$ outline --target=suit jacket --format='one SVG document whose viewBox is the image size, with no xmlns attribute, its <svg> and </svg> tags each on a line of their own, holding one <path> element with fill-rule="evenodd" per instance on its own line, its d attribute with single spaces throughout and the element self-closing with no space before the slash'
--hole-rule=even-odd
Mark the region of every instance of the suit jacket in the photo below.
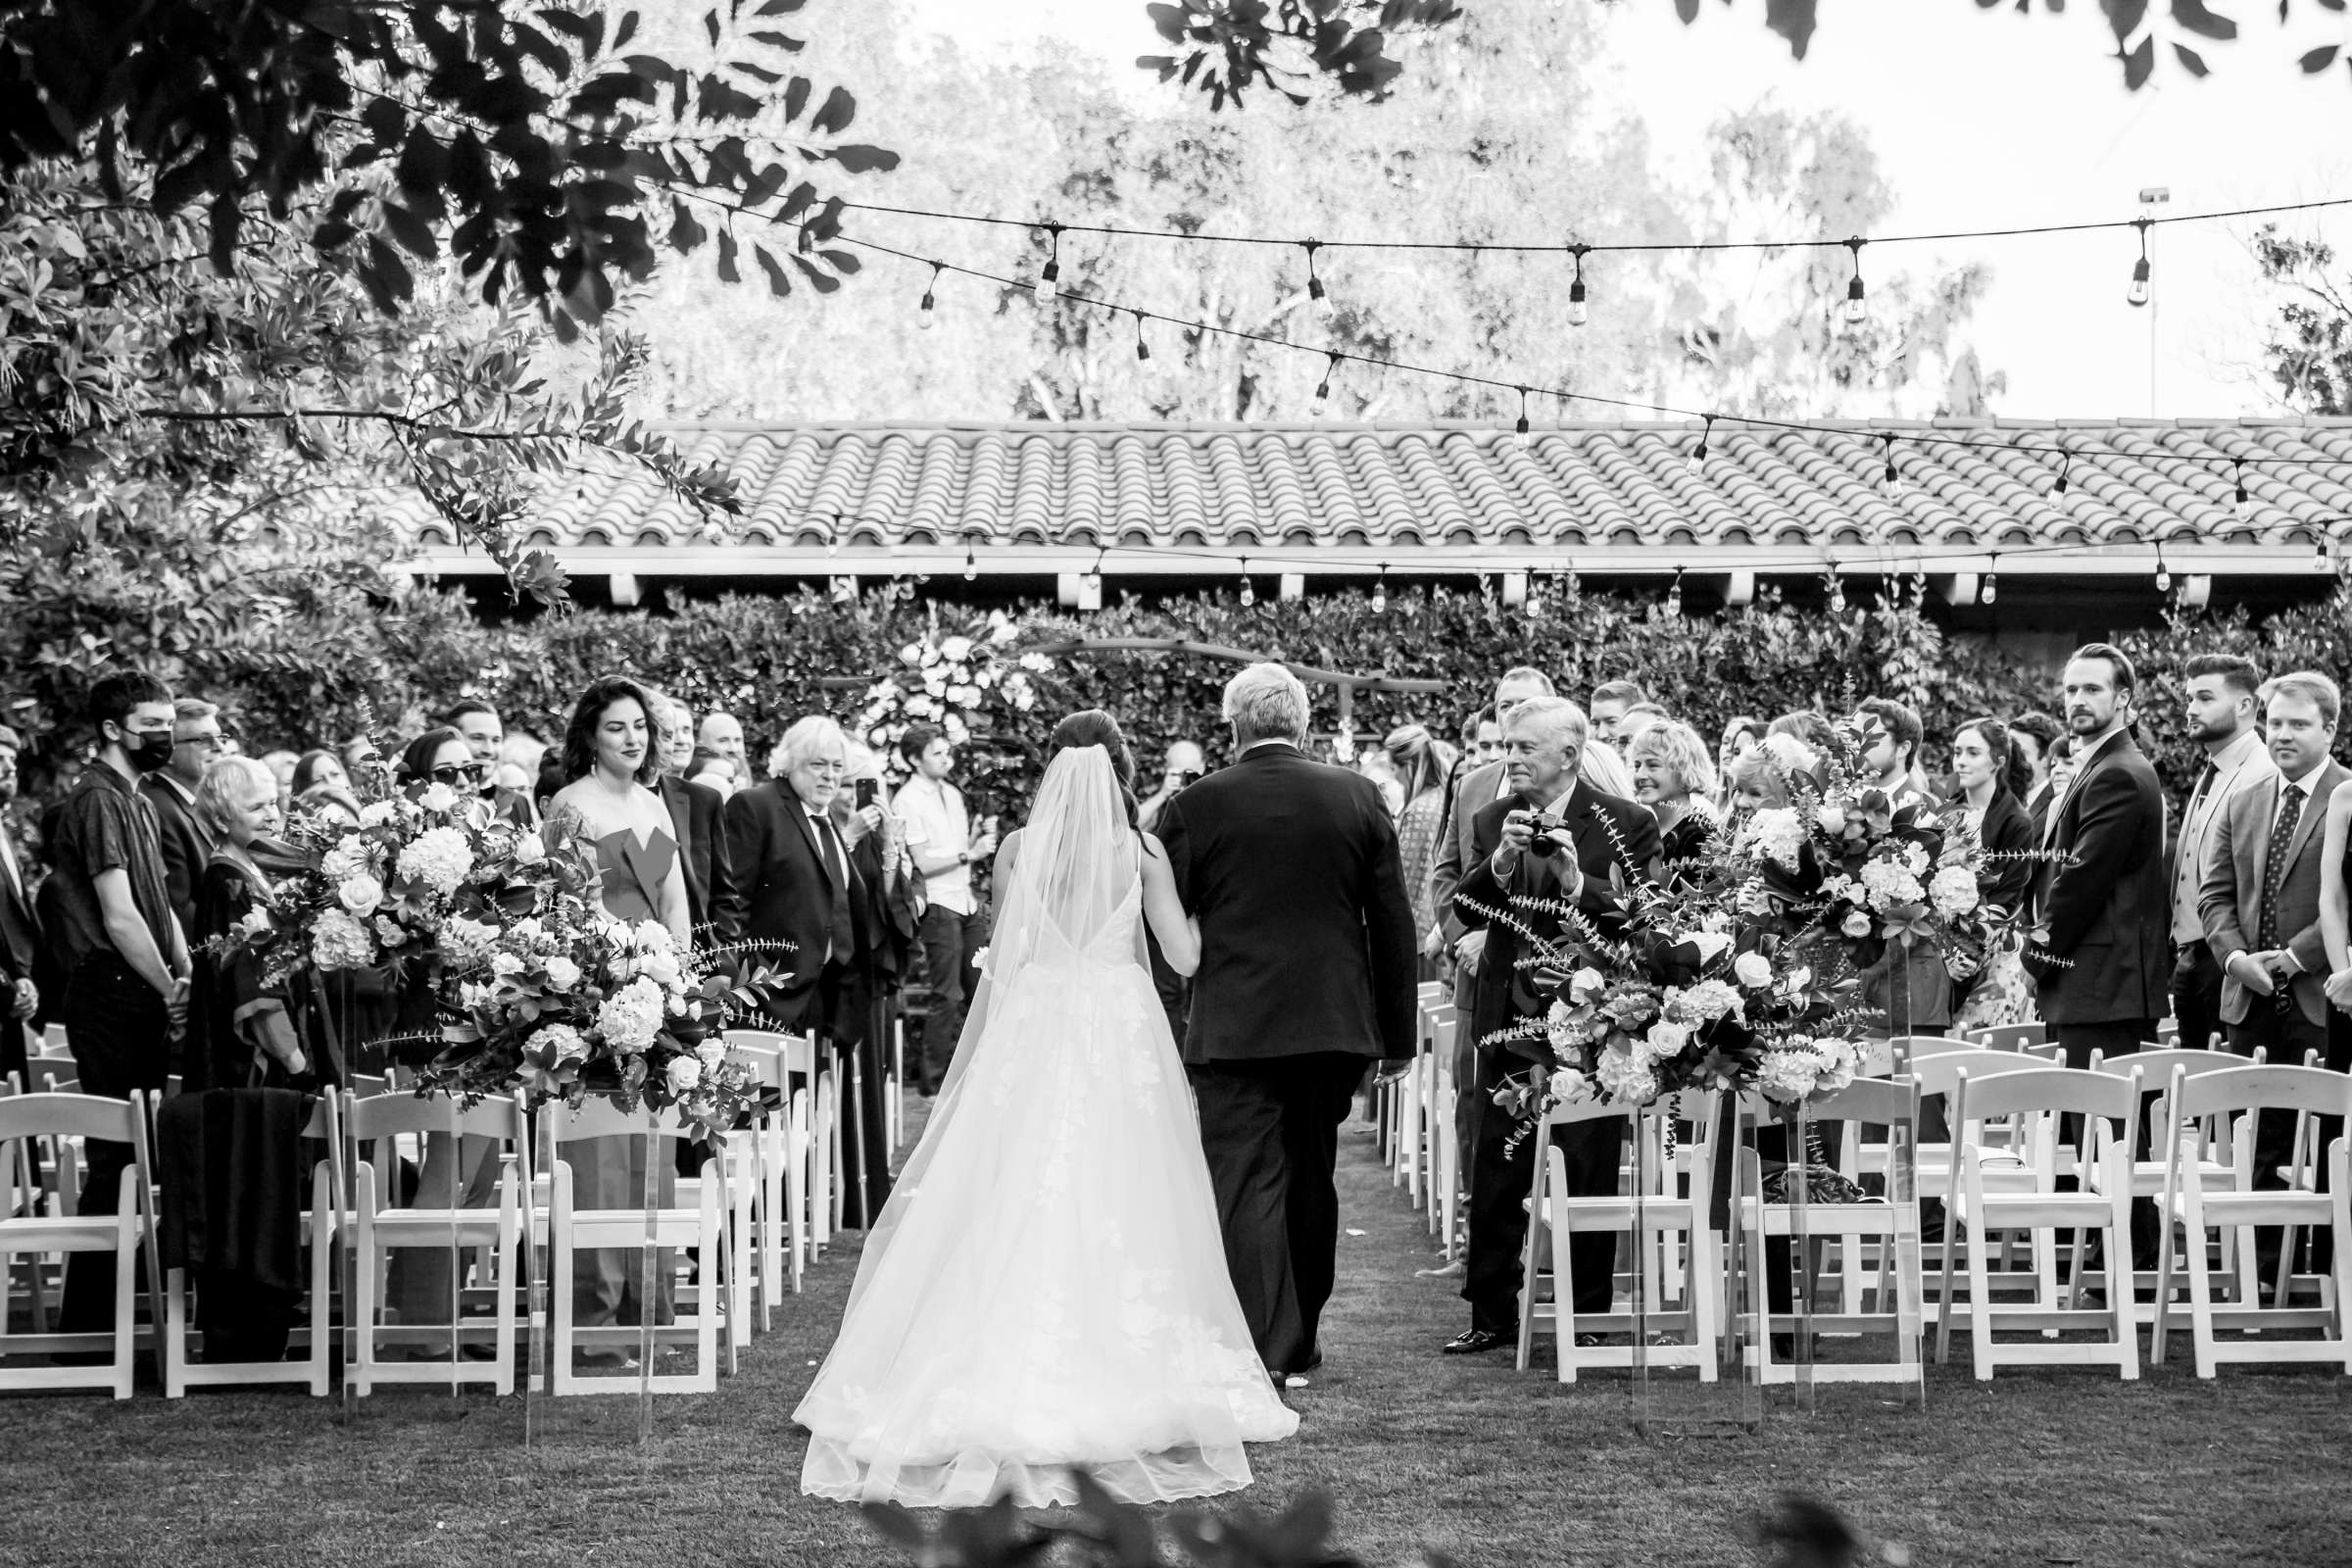
<svg viewBox="0 0 2352 1568">
<path fill-rule="evenodd" d="M 657 791 L 669 812 L 680 851 L 688 901 L 690 925 L 699 933 L 710 921 L 713 890 L 724 882 L 723 869 L 727 858 L 723 798 L 708 787 L 686 783 L 665 772 L 657 778 Z"/>
<path fill-rule="evenodd" d="M 1539 1010 L 1537 1000 L 1517 965 L 1526 940 L 1507 924 L 1493 921 L 1484 910 L 1506 909 L 1512 897 L 1557 898 L 1560 884 L 1549 862 L 1524 857 L 1509 888 L 1496 880 L 1491 863 L 1506 817 L 1525 804 L 1513 795 L 1485 806 L 1473 816 L 1473 852 L 1469 868 L 1455 893 L 1455 914 L 1469 929 L 1487 928 L 1489 938 L 1474 983 L 1470 1015 L 1472 1032 L 1482 1044 L 1493 1033 Z M 1640 804 L 1596 790 L 1580 778 L 1560 809 L 1585 880 L 1575 905 L 1605 933 L 1621 925 L 1626 903 L 1620 888 L 1653 880 L 1663 842 L 1653 813 Z M 1548 1064 L 1553 1058 L 1547 1042 L 1540 1038 L 1510 1041 L 1501 1049 Z M 1559 929 L 1556 917 L 1520 917 L 1547 939 Z"/>
<path fill-rule="evenodd" d="M 712 923 L 719 940 L 788 942 L 794 946 L 788 953 L 756 956 L 749 962 L 775 970 L 778 979 L 766 1001 L 768 1010 L 784 1027 L 823 1026 L 844 1034 L 858 1019 L 850 1007 L 839 1017 L 819 1017 L 818 982 L 824 977 L 830 946 L 833 964 L 861 975 L 871 955 L 870 897 L 852 859 L 848 902 L 851 930 L 834 930 L 835 883 L 808 814 L 787 783 L 772 780 L 730 797 L 724 807 L 726 849 L 723 889 L 716 899 Z"/>
<path fill-rule="evenodd" d="M 0 984 L 22 979 L 36 979 L 41 959 L 42 935 L 24 856 L 19 851 L 15 858 L 18 875 L 13 883 L 5 869 L 0 867 Z"/>
<path fill-rule="evenodd" d="M 156 809 L 169 901 L 184 936 L 194 930 L 197 887 L 212 852 L 212 837 L 197 821 L 191 809 L 172 783 L 153 773 L 139 779 L 138 790 Z"/>
<path fill-rule="evenodd" d="M 2170 912 L 2164 861 L 2164 802 L 2156 772 L 2128 731 L 2113 736 L 2089 759 L 2064 797 L 2052 806 L 2045 846 L 2056 858 L 2040 869 L 2039 922 L 2047 931 L 2046 942 L 2027 947 L 2023 965 L 2036 980 L 2040 1015 L 2053 1025 L 2156 1020 L 2169 1011 Z M 2072 960 L 2064 967 L 2046 961 L 2048 956 Z"/>
<path fill-rule="evenodd" d="M 1334 1053 L 1408 1059 L 1415 1048 L 1416 935 L 1394 826 L 1377 786 L 1348 770 L 1311 761 L 1287 745 L 1268 745 L 1190 786 L 1166 804 L 1158 828 L 1185 906 L 1200 920 L 1203 953 L 1197 974 L 1183 1055 L 1189 1063 Z"/>
<path fill-rule="evenodd" d="M 2209 833 L 2198 906 L 2216 962 L 2226 964 L 2232 953 L 2259 951 L 2260 908 L 2265 882 L 2270 870 L 2270 845 L 2280 793 L 2286 781 L 2274 769 L 2270 776 L 2232 794 Z M 2325 987 L 2328 966 L 2319 924 L 2325 819 L 2332 792 L 2352 777 L 2352 773 L 2331 759 L 2314 779 L 2286 849 L 2287 865 L 2278 889 L 2277 940 L 2303 967 L 2290 983 L 2290 992 L 2307 1021 L 2324 1026 L 2329 1021 Z M 2221 1013 L 2225 1023 L 2243 1024 L 2256 998 L 2234 975 L 2224 977 Z"/>
<path fill-rule="evenodd" d="M 1452 912 L 1452 904 L 1465 868 L 1478 858 L 1472 844 L 1475 815 L 1508 792 L 1504 763 L 1497 761 L 1476 767 L 1460 778 L 1449 801 L 1447 816 L 1442 827 L 1438 852 L 1429 874 L 1429 897 L 1449 949 L 1468 930 Z M 1453 1002 L 1458 1010 L 1467 1016 L 1475 1002 L 1475 974 L 1464 967 L 1455 972 Z"/>
</svg>

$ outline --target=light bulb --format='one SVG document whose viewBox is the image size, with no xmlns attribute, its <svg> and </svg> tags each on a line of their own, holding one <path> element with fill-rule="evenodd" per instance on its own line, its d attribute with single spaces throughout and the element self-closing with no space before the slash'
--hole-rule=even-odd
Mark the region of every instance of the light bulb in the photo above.
<svg viewBox="0 0 2352 1568">
<path fill-rule="evenodd" d="M 934 293 L 927 289 L 921 300 L 918 315 L 918 328 L 925 330 L 929 330 L 935 327 L 937 320 Z"/>
<path fill-rule="evenodd" d="M 1684 569 L 1678 566 L 1666 595 L 1665 606 L 1668 614 L 1678 616 L 1682 613 L 1683 604 L 1683 585 Z"/>
<path fill-rule="evenodd" d="M 1057 260 L 1049 259 L 1040 274 L 1034 288 L 1034 297 L 1040 303 L 1050 303 L 1056 298 L 1058 290 L 1059 269 Z"/>
<path fill-rule="evenodd" d="M 967 582 L 975 580 L 977 575 L 976 558 L 971 547 L 967 544 L 966 560 L 963 566 L 962 577 Z"/>
<path fill-rule="evenodd" d="M 2251 509 L 2250 495 L 2244 478 L 2241 462 L 2235 462 L 2235 473 L 2233 507 L 2236 515 L 2241 518 L 2248 516 Z"/>
<path fill-rule="evenodd" d="M 1246 576 L 1242 582 L 1240 594 L 1240 603 L 1245 607 L 1254 606 L 1255 598 L 1252 584 Z"/>
<path fill-rule="evenodd" d="M 1515 446 L 1522 450 L 1528 449 L 1531 444 L 1530 423 L 1527 408 L 1527 388 L 1519 388 L 1520 405 L 1512 439 Z"/>
<path fill-rule="evenodd" d="M 1979 600 L 1981 605 L 1993 605 L 1997 597 L 1997 572 L 1988 569 L 1980 591 Z"/>
<path fill-rule="evenodd" d="M 1373 613 L 1385 613 L 1388 603 L 1385 591 L 1385 581 L 1388 568 L 1384 563 L 1379 568 L 1370 603 Z"/>
<path fill-rule="evenodd" d="M 2160 563 L 2155 575 L 2155 582 L 2156 590 L 2161 594 L 2169 592 L 2172 585 L 2172 576 L 2168 569 Z"/>
<path fill-rule="evenodd" d="M 1137 316 L 1136 342 L 1136 357 L 1139 363 L 1148 362 L 1152 359 L 1151 349 L 1144 335 L 1142 315 Z"/>
<path fill-rule="evenodd" d="M 2150 280 L 2150 262 L 2143 256 L 2135 262 L 2128 294 L 2128 303 L 2133 307 L 2144 307 L 2149 304 L 2151 295 Z"/>
<path fill-rule="evenodd" d="M 1850 280 L 1843 309 L 1843 319 L 1849 325 L 1860 325 L 1868 320 L 1868 308 L 1864 281 L 1857 275 Z"/>
<path fill-rule="evenodd" d="M 1589 322 L 1589 309 L 1586 284 L 1580 279 L 1572 283 L 1569 295 L 1569 320 L 1572 325 L 1581 327 Z"/>
</svg>

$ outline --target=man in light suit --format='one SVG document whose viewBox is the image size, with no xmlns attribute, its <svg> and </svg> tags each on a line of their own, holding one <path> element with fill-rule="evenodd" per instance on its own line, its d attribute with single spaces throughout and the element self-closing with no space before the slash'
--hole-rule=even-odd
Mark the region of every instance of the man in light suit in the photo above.
<svg viewBox="0 0 2352 1568">
<path fill-rule="evenodd" d="M 2341 696 L 2333 680 L 2321 672 L 2301 671 L 2279 677 L 2269 686 L 2264 727 L 2275 775 L 2236 794 L 2225 808 L 2206 851 L 2201 906 L 2207 942 L 2224 974 L 2221 1010 L 2231 1050 L 2245 1055 L 2265 1047 L 2273 1064 L 2300 1064 L 2307 1049 L 2328 1050 L 2327 960 L 2320 922 L 2325 816 L 2332 794 L 2352 777 L 2330 755 L 2340 719 Z M 2277 1187 L 2277 1167 L 2287 1158 L 2293 1117 L 2281 1112 L 2265 1112 L 2256 1139 L 2257 1186 Z M 2258 1252 L 2276 1257 L 2278 1232 L 2258 1231 Z"/>
<path fill-rule="evenodd" d="M 2177 955 L 2170 992 L 2183 1046 L 2202 1050 L 2224 1031 L 2221 1007 L 2224 980 L 2219 961 L 2208 945 L 2201 907 L 2207 853 L 2229 803 L 2242 790 L 2275 777 L 2260 723 L 2259 673 L 2249 661 L 2233 655 L 2212 654 L 2190 658 L 2182 666 L 2185 713 L 2206 759 L 2180 815 L 2169 860 L 2173 943 Z"/>
</svg>

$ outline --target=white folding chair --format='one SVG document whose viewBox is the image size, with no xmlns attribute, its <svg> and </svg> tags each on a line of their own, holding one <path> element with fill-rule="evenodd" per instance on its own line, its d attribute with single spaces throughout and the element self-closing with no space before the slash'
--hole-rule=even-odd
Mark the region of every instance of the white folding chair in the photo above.
<svg viewBox="0 0 2352 1568">
<path fill-rule="evenodd" d="M 773 1310 L 784 1295 L 800 1293 L 807 1254 L 811 1143 L 808 1126 L 809 1087 L 792 1088 L 792 1074 L 810 1072 L 814 1048 L 806 1038 L 747 1030 L 730 1030 L 726 1037 L 730 1054 L 750 1070 L 762 1089 L 774 1092 L 778 1104 L 760 1116 L 752 1130 L 756 1151 L 756 1202 L 749 1273 L 761 1332 L 771 1328 Z"/>
<path fill-rule="evenodd" d="M 732 1375 L 738 1368 L 740 1352 L 752 1340 L 755 1258 L 760 1250 L 757 1214 L 761 1188 L 758 1128 L 734 1129 L 716 1141 L 697 1140 L 702 1157 L 695 1161 L 696 1174 L 677 1176 L 673 1204 L 682 1210 L 698 1207 L 704 1184 L 716 1183 L 725 1235 L 723 1257 L 705 1252 L 698 1254 L 695 1282 L 677 1284 L 674 1297 L 680 1307 L 723 1309 L 726 1369 Z"/>
<path fill-rule="evenodd" d="M 1914 1079 L 1886 1080 L 1857 1078 L 1845 1089 L 1807 1107 L 1814 1123 L 1841 1124 L 1848 1136 L 1867 1126 L 1885 1130 L 1886 1142 L 1865 1146 L 1854 1136 L 1844 1146 L 1876 1148 L 1887 1178 L 1886 1194 L 1858 1203 L 1806 1202 L 1802 1220 L 1807 1251 L 1833 1240 L 1839 1250 L 1838 1268 L 1820 1277 L 1839 1281 L 1838 1310 L 1810 1313 L 1812 1332 L 1837 1335 L 1887 1334 L 1893 1339 L 1893 1360 L 1812 1362 L 1811 1375 L 1816 1382 L 1918 1383 L 1922 1378 L 1924 1289 L 1916 1181 L 1898 1200 L 1892 1175 L 1894 1151 L 1910 1149 L 1917 1177 L 1916 1135 L 1920 1096 Z M 1740 1151 L 1742 1169 L 1735 1186 L 1751 1269 L 1759 1277 L 1768 1266 L 1767 1239 L 1794 1239 L 1799 1228 L 1796 1204 L 1761 1200 L 1761 1159 L 1754 1148 Z M 1798 1368 L 1772 1358 L 1772 1337 L 1796 1331 L 1796 1314 L 1772 1312 L 1765 1289 L 1754 1292 L 1764 1323 L 1746 1339 L 1763 1383 L 1794 1382 Z M 1875 1244 L 1875 1297 L 1871 1285 L 1865 1244 Z M 1815 1260 L 1798 1256 L 1793 1266 L 1811 1271 Z"/>
<path fill-rule="evenodd" d="M 639 1386 L 639 1376 L 582 1375 L 574 1368 L 574 1350 L 608 1348 L 626 1350 L 643 1343 L 641 1325 L 575 1325 L 573 1318 L 573 1255 L 581 1250 L 613 1249 L 635 1253 L 646 1245 L 663 1249 L 698 1248 L 705 1258 L 717 1259 L 724 1245 L 717 1181 L 702 1183 L 694 1209 L 665 1206 L 653 1210 L 649 1236 L 648 1212 L 640 1205 L 612 1209 L 582 1209 L 574 1201 L 574 1179 L 564 1147 L 593 1137 L 654 1138 L 656 1146 L 647 1162 L 657 1173 L 671 1156 L 665 1146 L 685 1136 L 674 1109 L 623 1111 L 599 1097 L 577 1107 L 552 1102 L 541 1113 L 539 1136 L 549 1141 L 555 1159 L 553 1190 L 547 1216 L 550 1286 L 550 1387 L 555 1396 L 631 1392 Z M 719 1316 L 715 1293 L 704 1299 L 692 1325 L 656 1325 L 652 1332 L 657 1348 L 690 1339 L 696 1353 L 692 1373 L 653 1373 L 651 1389 L 664 1393 L 712 1392 L 717 1386 Z M 644 1300 L 640 1311 L 657 1312 L 658 1300 Z"/>
<path fill-rule="evenodd" d="M 2352 1374 L 2352 1169 L 2341 1133 L 2325 1152 L 2328 1192 L 2292 1182 L 2282 1190 L 2257 1187 L 2255 1125 L 2262 1110 L 2295 1111 L 2299 1118 L 2352 1117 L 2352 1075 L 2311 1067 L 2262 1065 L 2188 1077 L 2178 1072 L 2169 1097 L 2168 1144 L 2176 1155 L 2162 1198 L 2165 1223 L 2158 1277 L 2171 1284 L 2177 1226 L 2186 1254 L 2194 1364 L 2199 1378 L 2213 1378 L 2221 1361 L 2329 1362 Z M 2241 1256 L 2252 1253 L 2255 1226 L 2288 1227 L 2273 1307 L 2262 1307 L 2258 1292 L 2248 1292 L 2232 1305 L 2215 1302 L 2203 1257 L 2209 1228 L 2236 1229 Z M 2186 1156 L 2189 1124 L 2208 1117 L 2236 1122 L 2231 1184 L 2221 1191 L 2193 1178 Z M 2294 1228 L 2328 1229 L 2332 1239 L 2332 1263 L 2324 1277 L 2292 1274 Z M 2170 1290 L 2159 1293 L 2150 1358 L 2161 1363 L 2166 1353 Z M 2317 1307 L 2293 1306 L 2294 1287 L 2307 1284 L 2317 1289 Z M 2320 1329 L 2319 1339 L 2282 1340 L 2265 1330 Z M 2263 1337 L 2220 1340 L 2222 1327 L 2255 1331 Z"/>
<path fill-rule="evenodd" d="M 133 1156 L 122 1174 L 117 1211 L 81 1215 L 0 1215 L 0 1390 L 105 1389 L 122 1400 L 132 1395 L 138 1261 L 145 1254 L 152 1282 L 157 1276 L 152 1204 L 153 1183 L 145 1096 L 136 1091 L 125 1101 L 76 1095 L 30 1094 L 0 1098 L 0 1145 L 25 1138 L 102 1140 L 129 1145 Z M 12 1254 L 112 1252 L 115 1257 L 115 1319 L 111 1330 L 86 1333 L 10 1333 L 9 1258 Z M 9 1356 L 111 1353 L 104 1365 L 6 1365 Z"/>
<path fill-rule="evenodd" d="M 1549 1332 L 1555 1341 L 1558 1382 L 1574 1383 L 1581 1368 L 1633 1368 L 1636 1334 L 1673 1334 L 1680 1342 L 1640 1347 L 1648 1367 L 1695 1366 L 1702 1382 L 1716 1382 L 1722 1268 L 1719 1239 L 1708 1223 L 1712 1171 L 1703 1145 L 1692 1159 L 1689 1189 L 1681 1193 L 1664 1157 L 1662 1117 L 1645 1118 L 1612 1102 L 1589 1102 L 1552 1107 L 1529 1135 L 1538 1142 L 1520 1298 L 1517 1367 L 1527 1370 L 1538 1332 Z M 1628 1139 L 1651 1139 L 1648 1188 L 1638 1204 L 1629 1181 L 1609 1195 L 1570 1195 L 1566 1158 L 1551 1138 L 1557 1128 L 1612 1118 L 1628 1120 Z M 1651 1294 L 1641 1317 L 1632 1310 L 1578 1314 L 1570 1239 L 1580 1233 L 1611 1233 L 1620 1238 L 1618 1277 Z M 1624 1346 L 1578 1347 L 1579 1334 L 1626 1335 Z M 1684 1242 L 1674 1254 L 1679 1270 L 1667 1261 L 1666 1243 L 1677 1236 Z M 1552 1288 L 1549 1301 L 1539 1298 L 1546 1275 Z"/>
<path fill-rule="evenodd" d="M 1970 1028 L 1962 1032 L 1962 1038 L 1971 1044 L 1989 1050 L 2018 1053 L 2036 1047 L 2051 1046 L 2047 1023 L 2037 1021 Z"/>
<path fill-rule="evenodd" d="M 1963 1065 L 1952 1093 L 1954 1136 L 1945 1186 L 1952 1193 L 1948 1222 L 1969 1228 L 1967 1319 L 1976 1377 L 1988 1381 L 1997 1364 L 2113 1364 L 2127 1381 L 2138 1378 L 2138 1344 L 2130 1293 L 2115 1290 L 2106 1307 L 2063 1306 L 2046 1291 L 2030 1303 L 1997 1302 L 1991 1298 L 1986 1237 L 2005 1230 L 2027 1230 L 2037 1244 L 2062 1230 L 2098 1232 L 2106 1257 L 2130 1256 L 2131 1173 L 2136 1151 L 2141 1081 L 2136 1069 L 2123 1077 L 2061 1067 L 2037 1067 L 1982 1077 Z M 2032 1117 L 2036 1129 L 2037 1181 L 2031 1191 L 2003 1191 L 1985 1178 L 1984 1146 L 1969 1135 L 1979 1122 L 2002 1115 Z M 2056 1117 L 2064 1114 L 2082 1115 L 2085 1126 L 2085 1162 L 2105 1164 L 2099 1191 L 2061 1192 L 2048 1185 Z M 2025 1344 L 1996 1339 L 2001 1330 L 2056 1331 L 2103 1328 L 2104 1343 L 2091 1344 L 2045 1338 Z M 1956 1308 L 1947 1287 L 1938 1319 L 1938 1359 L 1945 1357 Z"/>
<path fill-rule="evenodd" d="M 2238 1069 L 2264 1059 L 2264 1048 L 2257 1048 L 2251 1059 L 2230 1052 L 2201 1049 L 2150 1048 L 2112 1058 L 2094 1050 L 2087 1069 L 2125 1077 L 2137 1070 L 2144 1088 L 2170 1087 L 2176 1078 Z M 2223 1118 L 2217 1135 L 2201 1121 L 2191 1120 L 2186 1131 L 2199 1150 L 2189 1155 L 2189 1166 L 2207 1192 L 2228 1188 L 2233 1180 L 2228 1125 Z M 2159 1198 L 2175 1168 L 2175 1151 L 2160 1143 L 2142 1150 L 2132 1165 L 2132 1196 L 2141 1200 Z M 2115 1289 L 2111 1267 L 2085 1269 L 2079 1239 L 2069 1274 L 2077 1293 L 2096 1278 L 2104 1289 Z M 2153 1289 L 2161 1276 L 2157 1270 L 2135 1270 L 2131 1273 L 2136 1322 L 2151 1323 L 2156 1315 L 2156 1303 L 2138 1304 L 2137 1294 L 2140 1289 Z M 2152 1126 L 2166 1128 L 2169 1115 L 2167 1095 L 2155 1098 Z M 2082 1172 L 2086 1190 L 2101 1191 L 2102 1172 L 2095 1164 Z M 2224 1267 L 2228 1268 L 2235 1249 L 2232 1234 L 2223 1233 Z M 2244 1255 L 2250 1282 L 2251 1252 Z"/>
<path fill-rule="evenodd" d="M 304 1384 L 312 1396 L 322 1397 L 329 1392 L 339 1220 L 345 1185 L 338 1098 L 331 1093 L 318 1095 L 300 1140 L 322 1143 L 324 1156 L 313 1167 L 308 1202 L 300 1220 L 303 1245 L 309 1253 L 306 1321 L 290 1333 L 288 1348 L 304 1351 L 301 1359 L 238 1362 L 198 1361 L 189 1358 L 190 1339 L 202 1335 L 192 1322 L 190 1282 L 184 1267 L 170 1267 L 165 1280 L 164 1380 L 167 1398 L 182 1398 L 189 1387 Z"/>
<path fill-rule="evenodd" d="M 522 1280 L 520 1269 L 528 1125 L 519 1096 L 463 1107 L 450 1098 L 390 1094 L 361 1098 L 345 1093 L 344 1123 L 354 1194 L 347 1235 L 351 1261 L 348 1321 L 353 1331 L 345 1377 L 355 1395 L 368 1396 L 377 1384 L 488 1385 L 499 1395 L 513 1394 Z M 467 1136 L 501 1143 L 497 1207 L 404 1207 L 395 1205 L 381 1170 L 361 1157 L 362 1145 L 387 1147 L 403 1136 L 420 1140 L 438 1134 L 450 1138 L 454 1152 Z M 465 1291 L 457 1258 L 452 1259 L 452 1280 L 459 1283 L 451 1322 L 439 1325 L 381 1323 L 390 1256 L 398 1250 L 452 1250 L 465 1249 L 481 1261 L 490 1310 L 487 1319 L 465 1317 L 466 1298 L 481 1299 L 483 1290 Z M 445 1362 L 387 1359 L 381 1352 L 395 1347 L 439 1349 L 454 1356 Z M 463 1352 L 485 1346 L 492 1359 L 469 1362 Z"/>
<path fill-rule="evenodd" d="M 894 1008 L 890 1016 L 891 1038 L 891 1054 L 886 1102 L 886 1131 L 889 1154 L 894 1158 L 905 1143 L 906 1131 L 906 1072 L 905 1068 L 906 1029 L 904 1016 Z"/>
</svg>

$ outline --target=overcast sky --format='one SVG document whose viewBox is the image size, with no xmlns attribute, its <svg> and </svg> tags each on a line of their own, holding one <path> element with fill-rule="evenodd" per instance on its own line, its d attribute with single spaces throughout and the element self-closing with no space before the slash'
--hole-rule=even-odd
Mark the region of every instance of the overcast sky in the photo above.
<svg viewBox="0 0 2352 1568">
<path fill-rule="evenodd" d="M 2199 82 L 2166 62 L 2149 87 L 2126 93 L 2097 6 L 2082 3 L 2060 17 L 1983 12 L 1970 0 L 1822 0 L 1822 24 L 1802 64 L 1761 26 L 1762 0 L 1704 6 L 1698 25 L 1684 28 L 1668 0 L 1626 0 L 1609 10 L 1614 69 L 1600 74 L 1648 122 L 1667 171 L 1695 180 L 1704 126 L 1717 113 L 1770 96 L 1795 112 L 1838 108 L 1866 126 L 1897 196 L 1895 229 L 1945 231 L 2136 217 L 2141 186 L 2168 186 L 2172 216 L 2352 195 L 2352 86 L 2340 62 L 2322 77 L 2303 77 L 2293 61 L 2307 47 L 2352 39 L 2352 21 L 2306 3 L 2286 28 L 2268 0 L 2238 0 L 2218 8 L 2245 24 L 2239 41 L 2204 50 L 2215 74 Z M 2136 244 L 2129 231 L 1902 248 L 1906 270 L 1980 259 L 1993 269 L 1993 285 L 1972 327 L 1983 362 L 2010 378 L 1994 412 L 2019 416 L 2105 416 L 2149 414 L 2154 330 L 2154 412 L 2166 416 L 2277 413 L 2279 407 L 2253 373 L 2274 301 L 2259 288 L 2245 243 L 2257 220 L 2159 228 L 2154 237 L 2156 309 L 2134 311 L 2124 302 Z M 1164 93 L 1130 62 L 1160 47 L 1139 0 L 1033 0 L 986 8 L 964 0 L 908 0 L 917 22 L 971 47 L 1020 57 L 1039 49 L 1099 55 L 1146 106 Z M 2285 220 L 2291 231 L 2327 238 L 2352 266 L 2352 208 Z"/>
</svg>

